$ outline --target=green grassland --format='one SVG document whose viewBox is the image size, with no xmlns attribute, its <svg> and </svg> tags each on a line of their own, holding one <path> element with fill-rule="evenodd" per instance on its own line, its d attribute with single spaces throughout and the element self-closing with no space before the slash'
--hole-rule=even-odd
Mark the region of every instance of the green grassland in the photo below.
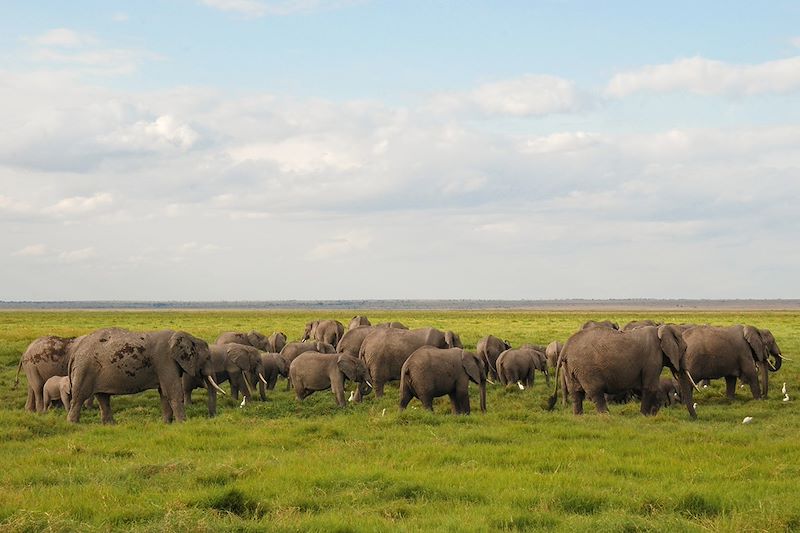
<svg viewBox="0 0 800 533">
<path fill-rule="evenodd" d="M 307 319 L 334 317 L 346 323 L 355 312 L 194 312 L 0 312 L 0 531 L 421 531 L 569 530 L 574 531 L 800 531 L 800 358 L 799 314 L 790 312 L 696 313 L 626 313 L 479 311 L 365 313 L 374 321 L 399 320 L 411 327 L 434 326 L 459 332 L 467 348 L 489 332 L 515 343 L 563 340 L 585 320 L 610 318 L 622 324 L 633 318 L 721 324 L 748 323 L 771 329 L 788 360 L 773 378 L 769 401 L 754 401 L 740 388 L 734 402 L 725 401 L 722 380 L 697 395 L 698 419 L 691 422 L 684 408 L 674 407 L 647 418 L 640 416 L 637 405 L 611 406 L 610 416 L 596 415 L 589 401 L 586 415 L 577 418 L 559 404 L 554 412 L 544 411 L 548 391 L 539 375 L 532 390 L 489 386 L 487 414 L 477 412 L 477 389 L 473 390 L 473 415 L 459 418 L 450 414 L 447 398 L 440 399 L 433 414 L 421 410 L 416 400 L 406 412 L 397 412 L 397 385 L 389 386 L 385 398 L 337 409 L 330 392 L 317 393 L 299 404 L 281 380 L 266 402 L 254 402 L 241 409 L 229 398 L 222 399 L 217 418 L 206 417 L 203 391 L 197 391 L 185 424 L 163 425 L 156 392 L 112 398 L 117 426 L 101 426 L 97 409 L 86 411 L 79 425 L 66 423 L 63 409 L 36 416 L 24 411 L 25 380 L 12 390 L 19 356 L 31 340 L 44 334 L 79 335 L 100 327 L 119 326 L 137 330 L 184 329 L 211 342 L 225 330 L 285 331 L 291 340 L 298 338 Z M 793 401 L 782 403 L 779 388 L 786 381 Z M 744 416 L 753 416 L 752 424 L 742 425 Z"/>
</svg>

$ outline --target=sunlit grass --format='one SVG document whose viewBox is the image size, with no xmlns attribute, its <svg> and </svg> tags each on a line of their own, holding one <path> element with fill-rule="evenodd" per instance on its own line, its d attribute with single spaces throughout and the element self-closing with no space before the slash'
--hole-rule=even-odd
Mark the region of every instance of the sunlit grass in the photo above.
<svg viewBox="0 0 800 533">
<path fill-rule="evenodd" d="M 698 394 L 698 421 L 690 421 L 684 408 L 674 407 L 647 419 L 638 414 L 638 405 L 612 406 L 610 416 L 598 416 L 588 403 L 586 415 L 578 419 L 559 405 L 554 412 L 543 411 L 547 392 L 540 378 L 531 391 L 489 386 L 487 415 L 451 416 L 446 398 L 436 403 L 433 415 L 420 409 L 415 401 L 404 413 L 397 412 L 397 387 L 389 385 L 385 398 L 337 409 L 330 393 L 318 393 L 299 404 L 280 382 L 266 402 L 255 402 L 241 409 L 229 398 L 221 400 L 218 418 L 207 419 L 201 390 L 185 424 L 162 425 L 156 392 L 112 399 L 117 426 L 103 427 L 96 410 L 88 411 L 77 426 L 66 423 L 62 409 L 35 416 L 24 411 L 25 379 L 15 391 L 11 388 L 21 352 L 33 338 L 46 334 L 74 335 L 111 325 L 140 329 L 183 328 L 212 342 L 224 330 L 284 330 L 291 339 L 298 338 L 306 321 L 322 313 L 296 312 L 192 312 L 0 312 L 0 529 L 16 531 L 147 531 L 262 530 L 291 531 L 462 530 L 681 531 L 788 531 L 800 528 L 800 419 L 794 401 L 783 403 L 775 387 L 768 401 L 756 402 L 740 389 L 735 402 L 725 400 L 721 382 Z M 564 339 L 588 318 L 608 318 L 623 323 L 635 317 L 681 322 L 752 323 L 772 330 L 786 356 L 797 357 L 800 347 L 796 332 L 799 314 L 784 312 L 706 313 L 431 312 L 366 312 L 375 321 L 397 319 L 412 327 L 431 325 L 456 330 L 469 348 L 488 332 L 508 339 L 514 344 Z M 773 380 L 800 392 L 797 363 L 787 361 Z M 356 312 L 331 314 L 346 324 Z M 750 425 L 740 423 L 746 415 L 755 418 Z"/>
</svg>

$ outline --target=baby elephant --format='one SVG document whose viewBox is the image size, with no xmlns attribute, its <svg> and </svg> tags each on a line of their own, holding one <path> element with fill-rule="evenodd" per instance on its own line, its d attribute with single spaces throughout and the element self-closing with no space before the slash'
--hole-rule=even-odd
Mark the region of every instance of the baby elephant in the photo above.
<svg viewBox="0 0 800 533">
<path fill-rule="evenodd" d="M 486 409 L 486 370 L 477 355 L 459 348 L 442 349 L 429 346 L 423 346 L 415 351 L 404 363 L 401 371 L 400 394 L 400 409 L 403 410 L 414 397 L 418 398 L 426 409 L 433 411 L 433 398 L 446 395 L 450 397 L 452 412 L 456 414 L 470 414 L 470 407 L 468 387 L 470 380 L 480 386 L 480 408 L 483 413 Z"/>
<path fill-rule="evenodd" d="M 522 391 L 526 387 L 531 387 L 534 383 L 534 375 L 536 370 L 541 371 L 545 376 L 548 388 L 550 384 L 546 356 L 544 352 L 536 349 L 530 345 L 523 345 L 517 349 L 509 349 L 502 352 L 497 359 L 496 364 L 498 376 L 502 385 L 516 384 Z"/>
<path fill-rule="evenodd" d="M 263 377 L 265 378 L 266 384 L 254 377 L 254 382 L 259 382 L 259 389 L 261 400 L 266 400 L 266 390 L 273 391 L 279 375 L 288 379 L 288 364 L 284 358 L 278 353 L 270 352 L 260 352 L 263 371 Z"/>
<path fill-rule="evenodd" d="M 289 376 L 298 400 L 302 400 L 317 391 L 331 389 L 335 394 L 337 406 L 343 407 L 346 405 L 344 389 L 346 379 L 358 383 L 360 389 L 365 385 L 371 388 L 369 372 L 363 361 L 354 357 L 344 354 L 325 354 L 313 351 L 308 351 L 297 356 L 291 363 L 289 369 Z"/>
<path fill-rule="evenodd" d="M 45 383 L 43 391 L 43 398 L 44 410 L 47 411 L 51 405 L 55 405 L 62 404 L 65 409 L 69 411 L 70 405 L 70 399 L 71 399 L 69 378 L 66 376 L 52 376 Z"/>
</svg>

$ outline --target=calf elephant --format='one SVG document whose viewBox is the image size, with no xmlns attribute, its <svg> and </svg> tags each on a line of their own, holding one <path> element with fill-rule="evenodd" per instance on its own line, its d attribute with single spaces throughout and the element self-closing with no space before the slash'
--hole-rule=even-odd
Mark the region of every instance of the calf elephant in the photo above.
<svg viewBox="0 0 800 533">
<path fill-rule="evenodd" d="M 360 326 L 371 326 L 371 322 L 369 320 L 366 316 L 357 315 L 352 318 L 350 322 L 348 327 L 348 331 Z"/>
<path fill-rule="evenodd" d="M 215 383 L 219 384 L 229 381 L 231 385 L 231 395 L 237 402 L 240 390 L 246 402 L 252 400 L 253 385 L 247 377 L 252 374 L 263 385 L 266 381 L 263 374 L 261 353 L 256 347 L 235 343 L 209 346 Z M 191 391 L 196 388 L 207 388 L 204 379 L 184 373 L 182 377 L 183 397 L 186 404 L 192 404 Z M 208 392 L 208 398 L 207 403 L 209 416 L 216 416 L 216 390 L 212 388 Z"/>
<path fill-rule="evenodd" d="M 774 337 L 769 330 L 747 325 L 737 325 L 728 327 L 698 326 L 687 328 L 683 334 L 687 347 L 686 358 L 689 371 L 698 381 L 724 377 L 726 381 L 726 397 L 731 400 L 735 399 L 736 382 L 737 378 L 749 386 L 754 399 L 767 398 L 769 381 L 768 372 L 780 369 L 782 362 L 782 355 Z M 769 360 L 770 356 L 775 360 L 774 364 Z M 759 371 L 762 385 L 759 387 Z"/>
<path fill-rule="evenodd" d="M 374 327 L 383 328 L 388 328 L 403 329 L 408 330 L 409 328 L 400 322 L 394 321 L 390 322 L 387 322 L 383 323 L 375 324 Z"/>
<path fill-rule="evenodd" d="M 400 379 L 402 366 L 411 354 L 417 349 L 423 346 L 431 346 L 439 348 L 463 348 L 459 336 L 451 331 L 443 331 L 433 328 L 423 328 L 412 330 L 407 330 L 392 328 L 377 328 L 364 339 L 359 352 L 359 358 L 365 362 L 370 373 L 375 389 L 376 397 L 382 397 L 385 383 Z M 359 390 L 355 396 L 356 401 L 361 401 L 361 395 Z"/>
<path fill-rule="evenodd" d="M 434 398 L 446 395 L 450 398 L 452 414 L 470 414 L 469 392 L 468 388 L 470 380 L 480 386 L 480 407 L 482 412 L 486 412 L 486 373 L 481 359 L 475 354 L 459 348 L 442 349 L 430 346 L 424 346 L 414 351 L 402 366 L 400 388 L 400 409 L 404 410 L 414 397 L 418 398 L 426 409 L 432 411 Z"/>
<path fill-rule="evenodd" d="M 290 378 L 295 391 L 296 397 L 300 401 L 317 391 L 331 389 L 335 396 L 337 405 L 343 408 L 346 404 L 344 390 L 346 379 L 358 384 L 359 388 L 363 386 L 371 386 L 369 382 L 369 374 L 364 362 L 354 357 L 344 354 L 324 354 L 310 351 L 300 354 L 291 364 L 289 370 Z"/>
<path fill-rule="evenodd" d="M 266 400 L 266 390 L 273 391 L 279 375 L 288 379 L 288 364 L 284 358 L 278 353 L 268 352 L 261 352 L 260 356 L 262 361 L 263 375 L 267 383 L 259 382 L 259 389 L 261 400 Z"/>
<path fill-rule="evenodd" d="M 586 395 L 596 404 L 598 412 L 608 412 L 605 394 L 616 394 L 635 389 L 642 390 L 641 412 L 645 415 L 655 414 L 659 410 L 658 395 L 660 375 L 663 367 L 667 365 L 681 385 L 681 396 L 691 417 L 696 417 L 692 399 L 693 380 L 687 369 L 686 351 L 687 347 L 678 328 L 668 325 L 657 327 L 644 327 L 625 332 L 603 327 L 582 330 L 572 335 L 564 345 L 559 363 L 556 371 L 563 370 L 573 405 L 573 414 L 583 414 L 583 401 Z M 558 387 L 548 403 L 550 410 L 555 405 Z"/>
<path fill-rule="evenodd" d="M 581 330 L 591 329 L 596 328 L 604 328 L 616 330 L 619 330 L 619 325 L 616 323 L 608 320 L 600 321 L 590 320 L 581 325 Z"/>
<path fill-rule="evenodd" d="M 250 331 L 249 333 L 235 332 L 225 332 L 219 335 L 214 344 L 219 345 L 229 344 L 233 343 L 252 346 L 258 349 L 266 351 L 270 349 L 269 337 L 257 331 Z"/>
<path fill-rule="evenodd" d="M 517 349 L 508 349 L 501 353 L 497 360 L 497 371 L 501 384 L 505 386 L 515 383 L 522 389 L 533 386 L 534 382 L 534 375 L 536 370 L 541 371 L 545 376 L 548 388 L 550 383 L 546 357 L 545 353 L 532 347 L 531 345 L 523 345 Z"/>
<path fill-rule="evenodd" d="M 646 319 L 644 320 L 638 320 L 632 321 L 626 324 L 622 329 L 622 331 L 629 331 L 633 329 L 636 329 L 640 327 L 653 326 L 659 326 L 663 324 L 652 320 Z"/>
<path fill-rule="evenodd" d="M 491 335 L 489 335 L 480 339 L 477 344 L 476 349 L 478 357 L 482 359 L 487 367 L 489 375 L 492 379 L 499 379 L 497 368 L 497 360 L 500 354 L 506 350 L 511 349 L 511 344 L 507 341 Z"/>
<path fill-rule="evenodd" d="M 287 337 L 285 333 L 281 332 L 273 332 L 268 339 L 267 349 L 263 350 L 264 351 L 275 353 L 279 353 L 285 346 L 287 342 Z"/>
<path fill-rule="evenodd" d="M 312 339 L 329 344 L 336 348 L 339 341 L 344 335 L 344 327 L 342 323 L 336 320 L 318 320 L 307 323 L 301 341 Z"/>
<path fill-rule="evenodd" d="M 68 411 L 70 407 L 70 385 L 68 376 L 53 376 L 46 381 L 43 390 L 43 394 L 44 410 L 47 411 L 50 407 L 59 403 Z"/>
<path fill-rule="evenodd" d="M 99 330 L 84 337 L 73 352 L 68 371 L 71 384 L 72 399 L 68 416 L 69 421 L 75 423 L 79 421 L 83 402 L 93 395 L 98 399 L 103 423 L 113 423 L 110 400 L 111 395 L 136 393 L 151 389 L 158 389 L 161 399 L 162 417 L 165 422 L 185 420 L 184 402 L 181 377 L 185 373 L 208 381 L 208 386 L 218 388 L 213 379 L 213 370 L 208 343 L 185 332 L 168 330 L 144 333 L 131 332 L 123 330 Z"/>
</svg>

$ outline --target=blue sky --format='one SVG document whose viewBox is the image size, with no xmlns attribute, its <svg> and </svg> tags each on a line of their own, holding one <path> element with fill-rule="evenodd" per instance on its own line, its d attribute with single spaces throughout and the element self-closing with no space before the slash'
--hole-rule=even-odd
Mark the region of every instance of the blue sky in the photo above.
<svg viewBox="0 0 800 533">
<path fill-rule="evenodd" d="M 793 2 L 533 2 L 395 2 L 332 0 L 175 0 L 139 2 L 18 2 L 3 6 L 0 24 L 0 158 L 0 218 L 4 226 L 0 299 L 530 298 L 589 297 L 800 298 L 796 273 L 800 267 L 800 222 L 795 205 L 800 193 L 800 6 Z"/>
</svg>

